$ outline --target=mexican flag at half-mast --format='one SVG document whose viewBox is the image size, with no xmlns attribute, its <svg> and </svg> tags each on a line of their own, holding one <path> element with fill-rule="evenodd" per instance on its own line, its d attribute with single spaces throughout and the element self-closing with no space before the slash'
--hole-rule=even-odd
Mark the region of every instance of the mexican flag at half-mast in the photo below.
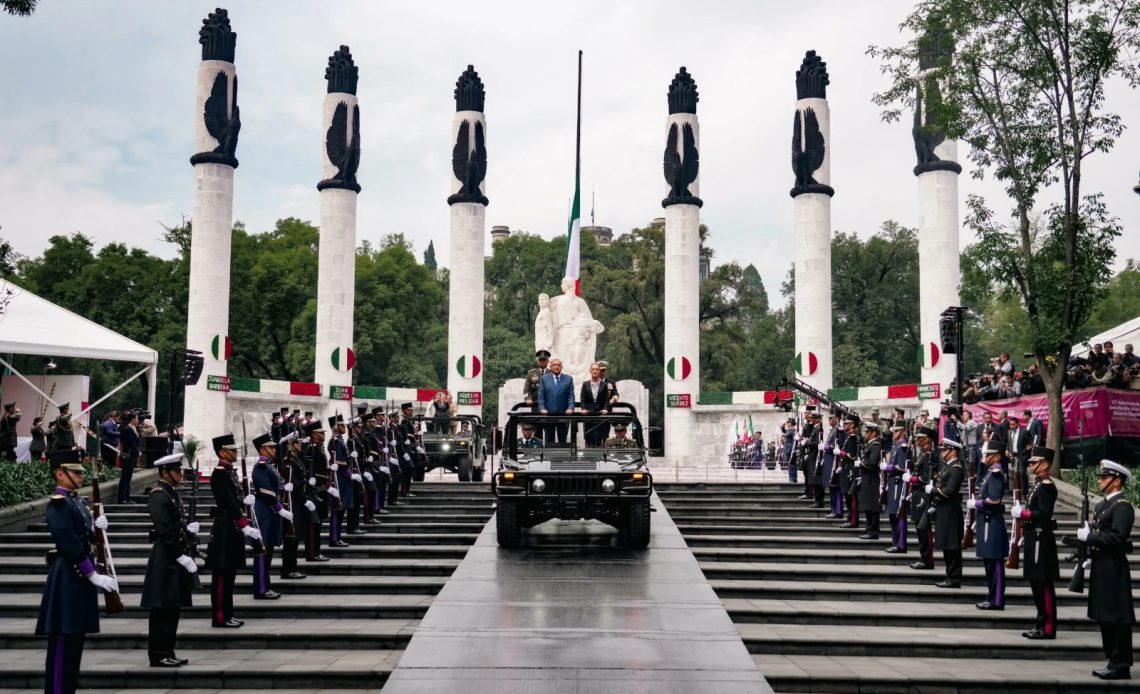
<svg viewBox="0 0 1140 694">
<path fill-rule="evenodd" d="M 580 257 L 581 252 L 580 209 L 581 133 L 581 94 L 582 72 L 582 50 L 578 55 L 578 88 L 574 192 L 572 200 L 568 225 L 566 259 L 564 277 L 573 279 L 575 283 L 575 294 L 581 296 Z"/>
</svg>

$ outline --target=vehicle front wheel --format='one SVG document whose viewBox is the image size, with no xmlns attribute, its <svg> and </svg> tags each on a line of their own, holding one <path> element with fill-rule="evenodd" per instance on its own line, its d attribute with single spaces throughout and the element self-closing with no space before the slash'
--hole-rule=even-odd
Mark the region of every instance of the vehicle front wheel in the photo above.
<svg viewBox="0 0 1140 694">
<path fill-rule="evenodd" d="M 466 457 L 459 461 L 457 469 L 458 479 L 461 482 L 467 482 L 471 481 L 472 465 L 470 458 Z"/>
<path fill-rule="evenodd" d="M 484 468 L 480 467 L 481 468 L 473 468 L 471 474 L 471 481 L 474 482 L 479 483 L 484 481 Z"/>
<path fill-rule="evenodd" d="M 522 531 L 517 503 L 514 499 L 499 499 L 496 514 L 496 526 L 497 538 L 499 546 L 505 548 L 514 548 L 520 544 Z"/>
<path fill-rule="evenodd" d="M 425 478 L 426 470 L 424 466 L 416 465 L 413 471 L 413 481 L 418 482 L 423 482 Z"/>
<path fill-rule="evenodd" d="M 631 502 L 628 507 L 626 515 L 627 517 L 625 531 L 628 547 L 632 549 L 645 549 L 650 543 L 650 503 L 647 499 Z"/>
</svg>

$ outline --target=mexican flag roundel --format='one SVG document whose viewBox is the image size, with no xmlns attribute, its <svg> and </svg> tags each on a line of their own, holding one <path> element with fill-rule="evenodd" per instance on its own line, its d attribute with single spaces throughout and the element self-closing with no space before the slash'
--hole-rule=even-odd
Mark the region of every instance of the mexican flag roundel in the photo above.
<svg viewBox="0 0 1140 694">
<path fill-rule="evenodd" d="M 232 340 L 227 336 L 221 335 L 217 335 L 212 339 L 211 346 L 211 352 L 214 359 L 222 361 L 226 361 L 232 356 Z"/>
<path fill-rule="evenodd" d="M 474 354 L 460 356 L 456 363 L 456 368 L 459 375 L 466 378 L 475 378 L 479 376 L 482 367 L 480 359 Z"/>
<path fill-rule="evenodd" d="M 802 352 L 796 355 L 795 362 L 795 369 L 797 373 L 802 376 L 809 376 L 815 373 L 818 368 L 818 358 L 814 353 L 808 352 Z"/>
<path fill-rule="evenodd" d="M 933 368 L 937 366 L 940 358 L 940 349 L 935 343 L 931 342 L 919 348 L 918 353 L 918 362 L 922 368 Z"/>
<path fill-rule="evenodd" d="M 691 363 L 686 357 L 675 357 L 668 360 L 667 367 L 667 373 L 672 379 L 680 381 L 684 380 L 691 374 Z"/>
<path fill-rule="evenodd" d="M 354 368 L 356 360 L 354 351 L 350 348 L 346 347 L 339 347 L 334 349 L 331 355 L 331 361 L 334 367 L 340 371 L 348 371 Z"/>
</svg>

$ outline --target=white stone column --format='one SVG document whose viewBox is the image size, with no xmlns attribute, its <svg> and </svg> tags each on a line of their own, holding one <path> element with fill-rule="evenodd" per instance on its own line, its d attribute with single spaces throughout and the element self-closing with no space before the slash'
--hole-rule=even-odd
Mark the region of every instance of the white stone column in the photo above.
<svg viewBox="0 0 1140 694">
<path fill-rule="evenodd" d="M 327 92 L 323 104 L 321 138 L 322 162 L 322 180 L 317 186 L 320 197 L 320 236 L 319 245 L 315 358 L 314 379 L 322 388 L 322 395 L 328 397 L 333 386 L 351 386 L 354 361 L 354 309 L 357 200 L 360 189 L 356 177 L 360 156 L 360 113 L 356 94 L 358 71 L 347 46 L 342 46 L 329 59 L 326 70 Z M 340 401 L 330 403 L 321 416 L 327 417 Z"/>
<path fill-rule="evenodd" d="M 665 403 L 664 412 L 664 451 L 667 466 L 685 465 L 694 452 L 692 406 L 696 405 L 700 394 L 699 268 L 700 234 L 699 162 L 700 136 L 696 107 L 698 96 L 695 82 L 683 66 L 670 85 L 668 99 L 670 112 L 666 124 L 666 156 L 672 156 L 674 164 L 666 175 L 668 194 L 662 204 L 665 210 L 664 347 L 665 371 L 663 382 Z"/>
<path fill-rule="evenodd" d="M 800 134 L 798 150 L 793 144 L 793 159 L 797 152 L 802 153 L 801 170 L 796 170 L 797 182 L 791 192 L 794 207 L 795 281 L 795 366 L 799 378 L 825 393 L 833 384 L 832 306 L 831 285 L 831 196 L 835 193 L 830 185 L 830 113 L 825 91 L 828 81 L 826 65 L 810 50 L 797 73 L 796 131 Z M 822 152 L 819 151 L 819 137 L 822 137 Z"/>
<path fill-rule="evenodd" d="M 955 356 L 941 354 L 939 316 L 946 308 L 959 305 L 960 254 L 959 240 L 958 181 L 960 169 L 957 164 L 957 142 L 946 140 L 933 149 L 939 161 L 916 167 L 919 211 L 919 224 L 920 334 L 923 347 L 921 378 L 923 384 L 939 383 L 941 387 L 941 400 L 952 396 L 948 389 L 955 376 Z M 933 412 L 937 410 L 937 400 L 925 400 L 922 405 Z M 929 365 L 935 352 L 939 355 L 933 366 Z"/>
<path fill-rule="evenodd" d="M 453 173 L 451 180 L 450 210 L 448 371 L 447 388 L 454 399 L 459 414 L 483 415 L 483 353 L 485 283 L 484 258 L 487 201 L 484 182 L 487 162 L 486 139 L 486 120 L 483 110 L 485 96 L 482 82 L 471 65 L 457 80 L 455 92 L 456 110 L 452 125 Z M 464 150 L 468 153 L 465 159 L 459 154 Z"/>
<path fill-rule="evenodd" d="M 237 80 L 233 57 L 236 35 L 231 32 L 225 10 L 209 15 L 200 33 L 204 57 L 198 68 L 195 122 L 194 189 L 187 325 L 187 348 L 202 352 L 205 364 L 198 384 L 186 387 L 184 433 L 204 442 L 201 458 L 208 470 L 216 458 L 208 442 L 226 432 L 226 399 L 224 391 L 208 389 L 209 376 L 227 376 L 229 306 L 234 174 L 237 162 L 234 156 L 240 120 L 237 105 Z M 213 136 L 206 118 L 210 112 L 228 121 L 228 126 L 219 126 L 217 118 L 211 117 Z M 214 92 L 224 93 L 223 104 Z"/>
</svg>

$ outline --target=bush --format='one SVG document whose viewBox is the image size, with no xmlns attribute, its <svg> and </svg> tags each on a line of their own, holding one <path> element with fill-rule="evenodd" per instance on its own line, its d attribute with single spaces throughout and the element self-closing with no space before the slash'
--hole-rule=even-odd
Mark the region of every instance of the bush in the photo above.
<svg viewBox="0 0 1140 694">
<path fill-rule="evenodd" d="M 1063 470 L 1063 480 L 1080 488 L 1084 482 L 1084 478 L 1088 476 L 1088 489 L 1090 495 L 1100 495 L 1097 477 L 1099 466 L 1093 465 L 1087 465 L 1082 469 Z M 1140 467 L 1129 467 L 1133 476 L 1124 484 L 1123 493 L 1126 500 L 1134 506 L 1140 505 Z"/>
<path fill-rule="evenodd" d="M 54 478 L 47 463 L 15 463 L 5 460 L 0 463 L 0 508 L 11 506 L 20 503 L 30 501 L 50 495 L 55 487 Z M 102 467 L 101 484 L 117 480 L 120 473 L 118 469 Z M 87 471 L 87 480 L 93 480 L 93 466 L 89 458 L 83 463 Z M 105 497 L 107 490 L 100 488 Z"/>
</svg>

